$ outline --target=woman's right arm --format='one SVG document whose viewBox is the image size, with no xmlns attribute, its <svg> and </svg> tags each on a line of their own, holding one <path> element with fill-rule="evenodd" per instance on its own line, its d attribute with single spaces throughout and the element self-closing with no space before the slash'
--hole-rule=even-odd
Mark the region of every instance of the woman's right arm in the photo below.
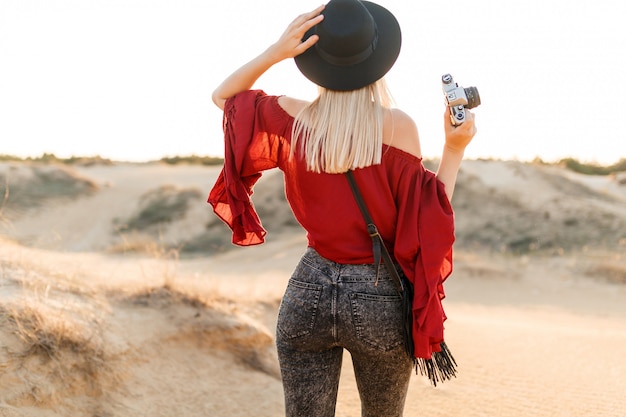
<svg viewBox="0 0 626 417">
<path fill-rule="evenodd" d="M 464 156 L 465 149 L 475 135 L 477 131 L 474 121 L 475 115 L 466 109 L 466 121 L 459 126 L 452 125 L 449 115 L 449 111 L 446 106 L 444 117 L 445 144 L 437 174 L 437 178 L 445 185 L 445 191 L 449 200 L 451 201 L 455 186 L 459 169 Z"/>
<path fill-rule="evenodd" d="M 324 7 L 323 5 L 308 13 L 305 13 L 297 17 L 288 27 L 277 42 L 272 45 L 259 55 L 238 69 L 223 81 L 212 94 L 212 100 L 222 111 L 227 99 L 243 91 L 249 90 L 260 76 L 275 64 L 285 59 L 294 57 L 304 52 L 316 43 L 319 38 L 316 34 L 311 36 L 302 43 L 303 36 L 309 29 L 323 20 L 322 11 Z"/>
</svg>

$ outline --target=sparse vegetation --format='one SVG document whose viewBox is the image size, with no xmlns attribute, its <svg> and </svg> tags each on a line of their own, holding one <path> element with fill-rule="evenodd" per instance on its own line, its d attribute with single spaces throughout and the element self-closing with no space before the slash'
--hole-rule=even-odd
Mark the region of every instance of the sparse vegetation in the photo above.
<svg viewBox="0 0 626 417">
<path fill-rule="evenodd" d="M 148 284 L 130 289 L 124 286 L 102 291 L 86 287 L 72 291 L 64 285 L 58 285 L 57 277 L 43 273 L 31 273 L 29 263 L 13 263 L 2 260 L 0 264 L 0 285 L 3 289 L 0 300 L 0 415 L 20 415 L 26 410 L 42 413 L 52 409 L 51 415 L 110 416 L 120 414 L 119 401 L 145 394 L 138 387 L 146 377 L 144 363 L 149 363 L 148 368 L 158 367 L 171 359 L 173 364 L 180 359 L 167 357 L 170 351 L 162 352 L 163 346 L 199 350 L 199 355 L 209 363 L 216 351 L 223 357 L 227 356 L 243 366 L 279 378 L 272 336 L 265 328 L 247 317 L 233 302 L 213 292 L 183 290 L 171 282 L 153 286 Z M 157 375 L 166 379 L 170 376 L 167 370 L 157 369 L 148 375 Z M 133 414 L 138 408 L 127 407 L 121 415 Z M 152 327 L 141 321 L 147 317 L 157 321 Z M 29 276 L 28 282 L 23 283 L 21 276 Z M 183 365 L 191 369 L 202 364 Z M 31 286 L 31 279 L 37 281 L 38 286 Z"/>
<path fill-rule="evenodd" d="M 203 194 L 200 190 L 195 188 L 181 189 L 171 185 L 165 185 L 141 195 L 139 212 L 131 217 L 117 228 L 121 231 L 143 231 L 155 226 L 171 222 L 184 216 L 189 206 L 190 201 L 202 198 Z"/>
<path fill-rule="evenodd" d="M 160 160 L 162 162 L 170 165 L 185 164 L 199 165 L 212 166 L 216 166 L 223 165 L 224 159 L 219 157 L 205 156 L 192 155 L 188 156 L 183 156 L 165 157 Z"/>
<path fill-rule="evenodd" d="M 0 305 L 0 329 L 6 344 L 0 356 L 6 366 L 2 369 L 10 374 L 18 377 L 23 385 L 31 394 L 26 400 L 33 404 L 52 404 L 69 393 L 81 392 L 85 395 L 98 397 L 104 394 L 103 383 L 114 378 L 105 351 L 99 324 L 92 321 L 86 321 L 69 312 L 61 310 L 45 303 L 35 301 L 14 306 Z"/>
<path fill-rule="evenodd" d="M 173 287 L 172 285 L 167 284 L 160 287 L 148 288 L 139 292 L 129 295 L 124 298 L 124 302 L 129 302 L 134 305 L 163 308 L 168 306 L 181 304 L 196 308 L 208 308 L 207 301 L 202 299 L 198 294 L 189 294 Z"/>
<path fill-rule="evenodd" d="M 143 254 L 155 259 L 178 259 L 178 248 L 172 248 L 150 235 L 143 233 L 139 233 L 135 231 L 131 231 L 130 233 L 122 233 L 120 236 L 120 241 L 107 248 L 107 252 L 113 254 L 134 253 Z"/>
<path fill-rule="evenodd" d="M 583 250 L 588 247 L 597 248 L 614 248 L 626 235 L 626 219 L 613 209 L 622 203 L 615 196 L 601 192 L 582 183 L 568 178 L 552 170 L 541 167 L 532 170 L 522 169 L 524 165 L 519 163 L 516 175 L 531 186 L 535 180 L 554 189 L 551 199 L 539 205 L 530 200 L 527 193 L 512 190 L 506 191 L 498 187 L 490 187 L 479 178 L 461 170 L 453 202 L 457 220 L 456 247 L 473 250 L 483 250 L 521 255 L 533 253 L 548 255 Z"/>
<path fill-rule="evenodd" d="M 4 161 L 23 162 L 30 162 L 46 164 L 56 164 L 79 165 L 85 166 L 98 165 L 111 165 L 114 163 L 109 159 L 98 156 L 74 156 L 67 158 L 60 158 L 51 153 L 44 153 L 38 157 L 30 157 L 22 158 L 12 155 L 0 154 L 0 162 Z"/>
<path fill-rule="evenodd" d="M 607 166 L 589 163 L 584 163 L 572 158 L 565 158 L 560 161 L 559 164 L 572 171 L 587 175 L 606 175 L 615 174 L 621 172 L 626 172 L 626 158 L 623 158 L 614 164 Z"/>
<path fill-rule="evenodd" d="M 104 354 L 96 336 L 84 331 L 88 327 L 93 330 L 92 323 L 84 328 L 77 325 L 72 325 L 62 313 L 55 317 L 41 312 L 34 308 L 27 305 L 19 308 L 9 308 L 0 305 L 0 323 L 13 329 L 12 333 L 19 338 L 23 346 L 23 350 L 14 354 L 24 357 L 35 355 L 40 356 L 45 360 L 52 360 L 57 361 L 64 350 L 80 355 L 86 361 L 84 370 L 90 377 L 97 371 L 103 361 Z"/>
<path fill-rule="evenodd" d="M 596 281 L 601 280 L 611 283 L 616 284 L 626 284 L 626 268 L 614 264 L 606 263 L 595 265 L 587 269 L 586 274 L 588 276 Z"/>
<path fill-rule="evenodd" d="M 111 165 L 115 163 L 113 160 L 99 156 L 74 156 L 67 158 L 61 158 L 52 153 L 44 153 L 40 156 L 36 157 L 26 157 L 24 158 L 12 155 L 0 154 L 0 162 L 30 162 L 46 164 L 56 163 L 56 164 L 79 165 L 83 166 L 100 165 Z M 224 161 L 223 157 L 211 156 L 204 156 L 192 154 L 187 156 L 169 156 L 161 158 L 159 161 L 170 165 L 183 164 L 213 166 L 222 165 Z"/>
<path fill-rule="evenodd" d="M 52 153 L 43 153 L 41 156 L 24 158 L 12 155 L 0 154 L 0 162 L 7 161 L 11 161 L 15 162 L 24 161 L 48 164 L 52 163 L 87 166 L 94 165 L 111 165 L 115 163 L 113 160 L 99 156 L 74 156 L 67 158 L 61 158 Z M 617 162 L 611 165 L 606 165 L 582 162 L 574 158 L 564 158 L 555 163 L 573 171 L 588 175 L 608 175 L 622 172 L 626 172 L 626 158 L 622 158 Z M 160 162 L 171 165 L 183 164 L 213 166 L 218 166 L 224 163 L 223 157 L 213 156 L 205 156 L 192 154 L 192 155 L 167 156 L 160 159 Z M 428 169 L 435 170 L 438 161 L 425 159 L 424 162 Z M 532 163 L 539 164 L 551 165 L 536 157 Z"/>
<path fill-rule="evenodd" d="M 92 194 L 99 188 L 98 184 L 91 180 L 80 175 L 70 168 L 60 165 L 43 166 L 35 165 L 26 170 L 8 169 L 0 172 L 0 196 L 2 196 L 2 208 L 16 212 L 22 212 L 27 209 L 41 207 L 48 201 L 54 199 L 74 198 L 79 196 Z"/>
<path fill-rule="evenodd" d="M 187 212 L 192 204 L 199 204 L 200 201 L 204 202 L 205 196 L 198 188 L 180 188 L 170 185 L 166 185 L 150 191 L 141 196 L 138 211 L 125 220 L 116 220 L 114 226 L 120 237 L 119 242 L 107 248 L 109 253 L 141 253 L 159 259 L 168 259 L 177 258 L 179 254 L 207 254 L 222 251 L 230 244 L 230 231 L 216 217 L 212 217 L 204 229 L 198 228 L 201 233 L 174 239 L 164 239 L 163 232 L 171 223 L 185 218 Z"/>
</svg>

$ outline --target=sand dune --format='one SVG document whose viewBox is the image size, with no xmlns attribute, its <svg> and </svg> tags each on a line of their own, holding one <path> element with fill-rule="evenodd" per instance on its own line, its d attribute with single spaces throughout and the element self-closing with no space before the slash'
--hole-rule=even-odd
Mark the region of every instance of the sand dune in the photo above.
<svg viewBox="0 0 626 417">
<path fill-rule="evenodd" d="M 290 272 L 304 250 L 305 238 L 285 206 L 280 173 L 268 173 L 259 185 L 254 198 L 269 233 L 267 244 L 250 248 L 230 248 L 227 230 L 214 217 L 204 200 L 218 172 L 216 168 L 143 164 L 41 169 L 24 163 L 0 165 L 0 176 L 10 187 L 9 196 L 2 205 L 0 251 L 0 416 L 281 416 L 283 403 L 273 343 L 276 311 Z M 447 339 L 461 368 L 457 378 L 435 388 L 419 375 L 412 380 L 405 416 L 625 416 L 626 410 L 626 188 L 621 177 L 586 177 L 554 167 L 507 161 L 465 161 L 454 202 L 457 213 L 456 268 L 447 285 Z M 360 416 L 358 393 L 346 353 L 337 416 Z"/>
</svg>

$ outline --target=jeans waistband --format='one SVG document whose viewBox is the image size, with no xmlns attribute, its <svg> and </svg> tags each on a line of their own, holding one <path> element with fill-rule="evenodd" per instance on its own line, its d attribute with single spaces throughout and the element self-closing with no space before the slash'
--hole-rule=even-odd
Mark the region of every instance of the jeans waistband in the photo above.
<svg viewBox="0 0 626 417">
<path fill-rule="evenodd" d="M 323 257 L 313 248 L 308 247 L 302 259 L 308 266 L 315 268 L 323 272 L 326 271 L 330 274 L 337 274 L 341 276 L 343 281 L 376 281 L 376 264 L 348 264 L 338 263 Z M 378 281 L 392 279 L 383 262 L 379 266 Z M 396 266 L 399 272 L 401 270 Z"/>
</svg>

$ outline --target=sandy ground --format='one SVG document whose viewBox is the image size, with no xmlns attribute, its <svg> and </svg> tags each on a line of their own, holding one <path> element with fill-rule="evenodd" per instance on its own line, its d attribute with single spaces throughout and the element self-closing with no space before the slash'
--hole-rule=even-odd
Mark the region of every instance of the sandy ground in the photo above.
<svg viewBox="0 0 626 417">
<path fill-rule="evenodd" d="M 0 243 L 0 416 L 280 416 L 284 407 L 273 342 L 275 319 L 279 301 L 292 269 L 306 244 L 301 232 L 289 227 L 274 227 L 266 244 L 256 247 L 213 252 L 205 256 L 182 256 L 166 250 L 149 253 L 112 253 L 107 249 L 120 243 L 120 233 L 111 225 L 138 209 L 140 195 L 164 183 L 208 192 L 216 174 L 215 167 L 123 165 L 77 168 L 78 173 L 98 184 L 98 191 L 87 197 L 47 201 L 45 210 L 35 208 L 12 218 L 5 212 Z M 459 377 L 434 388 L 422 377 L 413 377 L 406 406 L 405 416 L 626 416 L 626 284 L 626 245 L 583 247 L 574 250 L 519 254 L 472 249 L 471 242 L 456 249 L 455 270 L 446 287 L 447 340 L 459 364 Z M 510 174 L 524 171 L 524 182 L 544 178 L 524 165 L 471 161 L 463 166 L 465 178 L 480 178 L 493 189 L 519 186 L 520 178 Z M 158 241 L 163 244 L 196 233 L 212 221 L 208 208 L 200 201 L 189 208 L 184 216 L 158 232 Z M 361 408 L 349 358 L 346 352 L 336 416 L 359 416 Z M 594 202 L 616 213 L 626 204 L 624 187 L 609 179 L 573 178 L 612 198 Z M 545 183 L 536 182 L 535 193 L 543 209 L 559 196 Z M 576 197 L 567 204 L 591 204 Z M 468 219 L 456 219 L 465 230 Z M 472 203 L 461 197 L 459 204 Z"/>
</svg>

